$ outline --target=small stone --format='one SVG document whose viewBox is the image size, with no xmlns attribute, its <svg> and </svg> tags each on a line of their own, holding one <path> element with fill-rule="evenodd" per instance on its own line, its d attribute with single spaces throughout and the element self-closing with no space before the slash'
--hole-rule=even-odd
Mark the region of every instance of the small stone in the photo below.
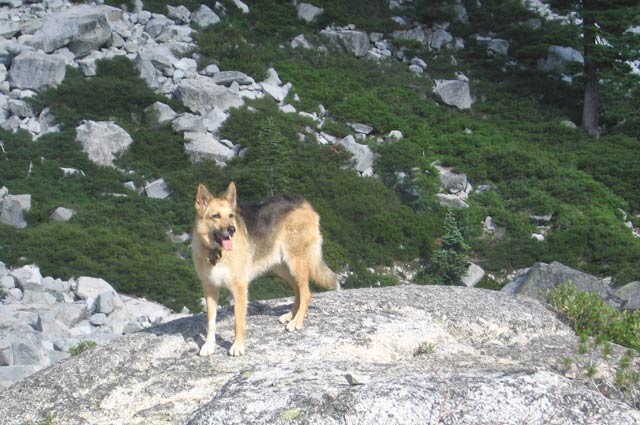
<svg viewBox="0 0 640 425">
<path fill-rule="evenodd" d="M 104 325 L 107 321 L 107 315 L 103 313 L 96 313 L 91 316 L 90 323 L 95 326 L 100 326 Z"/>
<path fill-rule="evenodd" d="M 145 194 L 150 198 L 160 199 L 164 199 L 170 196 L 171 192 L 168 187 L 164 179 L 160 178 L 148 184 L 144 188 Z"/>
</svg>

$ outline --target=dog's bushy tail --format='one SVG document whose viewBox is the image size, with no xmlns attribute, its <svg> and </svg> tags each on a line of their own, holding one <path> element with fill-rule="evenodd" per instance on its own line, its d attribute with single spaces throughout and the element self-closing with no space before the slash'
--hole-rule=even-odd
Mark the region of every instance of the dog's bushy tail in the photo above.
<svg viewBox="0 0 640 425">
<path fill-rule="evenodd" d="M 311 270 L 311 279 L 318 285 L 323 288 L 328 289 L 333 289 L 337 287 L 337 281 L 335 273 L 327 266 L 321 258 L 317 261 L 316 261 Z"/>
<path fill-rule="evenodd" d="M 311 251 L 311 254 L 309 259 L 310 267 L 310 278 L 319 286 L 326 289 L 333 289 L 338 287 L 336 275 L 324 262 L 322 254 L 322 239 L 320 238 Z"/>
</svg>

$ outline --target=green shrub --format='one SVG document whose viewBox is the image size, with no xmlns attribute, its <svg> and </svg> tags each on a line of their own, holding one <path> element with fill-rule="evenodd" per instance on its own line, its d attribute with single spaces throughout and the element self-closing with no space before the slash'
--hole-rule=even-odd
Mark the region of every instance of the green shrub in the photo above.
<svg viewBox="0 0 640 425">
<path fill-rule="evenodd" d="M 83 352 L 92 348 L 95 348 L 97 345 L 96 341 L 88 340 L 86 341 L 82 341 L 75 345 L 71 347 L 70 346 L 69 352 L 72 356 L 76 356 Z"/>
<path fill-rule="evenodd" d="M 626 311 L 620 312 L 607 304 L 599 294 L 582 291 L 578 290 L 572 282 L 567 282 L 552 289 L 548 294 L 549 303 L 570 322 L 577 333 L 589 335 L 595 337 L 601 337 L 608 340 L 640 351 L 640 311 Z"/>
<path fill-rule="evenodd" d="M 175 101 L 168 100 L 154 93 L 134 68 L 132 63 L 127 57 L 117 57 L 109 60 L 104 59 L 97 62 L 97 76 L 90 78 L 84 78 L 79 71 L 68 67 L 65 79 L 61 85 L 55 88 L 50 88 L 38 94 L 34 101 L 36 108 L 41 109 L 48 105 L 56 118 L 62 122 L 64 129 L 74 128 L 80 120 L 113 120 L 128 129 L 132 129 L 142 118 L 142 111 L 158 99 L 168 103 L 178 111 L 183 110 L 182 106 Z"/>
</svg>

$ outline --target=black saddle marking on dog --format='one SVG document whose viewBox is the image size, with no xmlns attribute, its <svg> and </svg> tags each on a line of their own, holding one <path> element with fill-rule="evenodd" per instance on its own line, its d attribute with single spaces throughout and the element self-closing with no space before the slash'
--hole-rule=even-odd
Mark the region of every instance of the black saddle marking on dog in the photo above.
<svg viewBox="0 0 640 425">
<path fill-rule="evenodd" d="M 241 204 L 239 208 L 242 217 L 249 233 L 262 236 L 266 236 L 276 228 L 278 223 L 288 214 L 293 210 L 303 204 L 305 200 L 302 196 L 286 194 L 275 196 L 256 203 Z"/>
</svg>

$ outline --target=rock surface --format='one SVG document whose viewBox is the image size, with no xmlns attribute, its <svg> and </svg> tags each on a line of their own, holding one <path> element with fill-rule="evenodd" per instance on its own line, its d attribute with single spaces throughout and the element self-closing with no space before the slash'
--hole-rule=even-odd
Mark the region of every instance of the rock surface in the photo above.
<svg viewBox="0 0 640 425">
<path fill-rule="evenodd" d="M 619 401 L 607 398 L 586 380 L 564 375 L 563 357 L 577 357 L 578 340 L 570 329 L 537 301 L 496 292 L 458 287 L 404 286 L 319 293 L 314 298 L 303 331 L 287 334 L 276 318 L 289 309 L 290 298 L 249 304 L 247 356 L 236 358 L 226 355 L 233 336 L 233 314 L 228 307 L 218 311 L 218 350 L 210 357 L 197 356 L 205 330 L 204 314 L 181 319 L 131 335 L 73 357 L 26 378 L 0 393 L 0 417 L 9 425 L 40 421 L 50 416 L 64 424 L 205 424 L 290 423 L 343 424 L 347 423 L 428 424 L 522 423 L 628 425 L 640 423 L 640 412 Z M 615 346 L 611 358 L 614 363 L 624 351 Z M 610 370 L 599 366 L 603 380 L 610 378 Z"/>
</svg>

